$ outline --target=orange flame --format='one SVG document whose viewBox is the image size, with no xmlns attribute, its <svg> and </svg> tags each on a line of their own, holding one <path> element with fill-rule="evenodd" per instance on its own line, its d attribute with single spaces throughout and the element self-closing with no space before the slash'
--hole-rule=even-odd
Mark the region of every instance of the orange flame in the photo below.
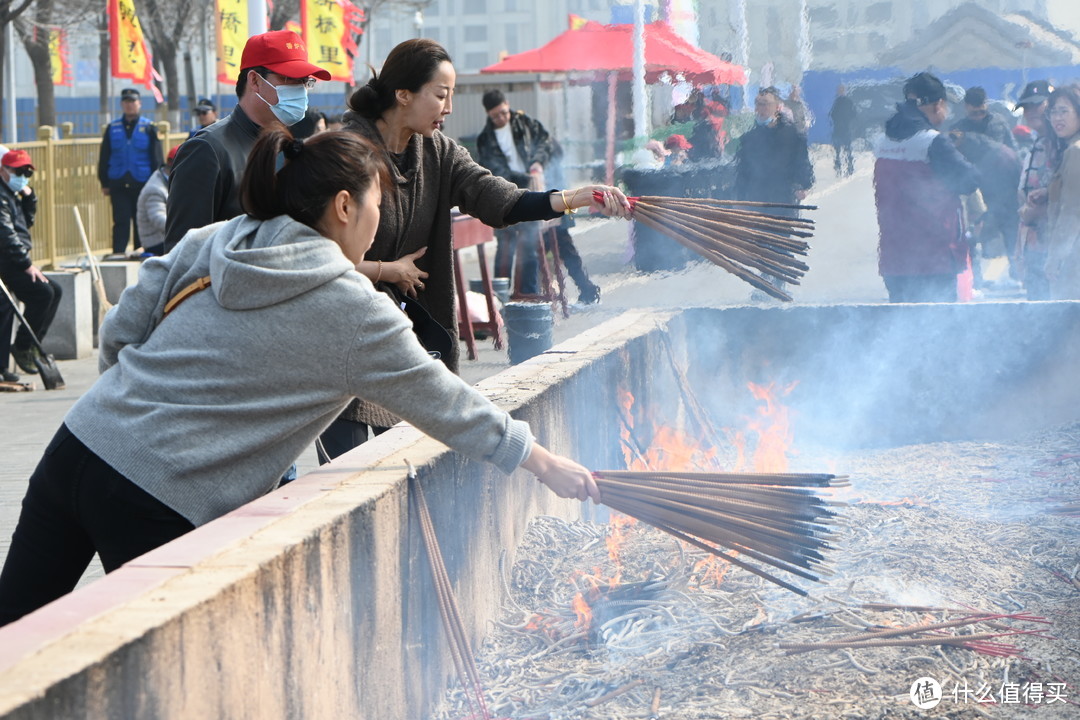
<svg viewBox="0 0 1080 720">
<path fill-rule="evenodd" d="M 576 616 L 576 619 L 574 624 L 575 628 L 583 630 L 588 630 L 591 625 L 593 615 L 590 607 L 584 598 L 583 593 L 577 592 L 571 602 L 571 606 Z"/>
<path fill-rule="evenodd" d="M 609 525 L 609 531 L 605 539 L 608 554 L 615 571 L 608 583 L 609 587 L 613 588 L 618 585 L 621 580 L 623 568 L 620 556 L 621 550 L 627 539 L 624 529 L 633 526 L 638 522 L 635 518 L 617 513 L 613 513 Z"/>
<path fill-rule="evenodd" d="M 798 384 L 797 381 L 777 389 L 774 383 L 759 385 L 751 382 L 746 384 L 754 398 L 763 403 L 756 411 L 756 417 L 748 419 L 748 430 L 756 436 L 756 441 L 752 459 L 751 469 L 756 472 L 777 473 L 787 472 L 789 468 L 788 457 L 792 440 L 792 432 L 789 416 L 789 409 L 777 400 L 790 394 Z M 739 454 L 739 461 L 745 464 L 745 437 L 740 433 L 735 433 L 735 441 Z M 736 469 L 743 470 L 747 469 L 745 465 L 739 465 Z"/>
<path fill-rule="evenodd" d="M 694 564 L 693 573 L 700 573 L 698 581 L 698 586 L 710 585 L 717 587 L 721 585 L 728 570 L 731 566 L 730 562 L 711 554 Z"/>
</svg>

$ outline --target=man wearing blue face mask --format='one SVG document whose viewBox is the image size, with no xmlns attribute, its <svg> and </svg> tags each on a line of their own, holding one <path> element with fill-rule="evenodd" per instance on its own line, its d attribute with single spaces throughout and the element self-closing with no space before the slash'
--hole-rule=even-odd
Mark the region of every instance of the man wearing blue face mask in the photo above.
<svg viewBox="0 0 1080 720">
<path fill-rule="evenodd" d="M 208 127 L 182 145 L 174 161 L 170 181 L 164 247 L 168 253 L 189 230 L 243 215 L 239 195 L 239 186 L 249 153 L 263 127 L 280 122 L 289 127 L 302 119 L 307 109 L 307 92 L 317 79 L 330 80 L 330 73 L 307 61 L 307 49 L 301 37 L 292 31 L 274 31 L 250 37 L 242 54 L 236 92 L 240 102 L 227 118 Z"/>
<path fill-rule="evenodd" d="M 61 288 L 50 281 L 31 261 L 30 254 L 32 247 L 29 230 L 33 226 L 38 200 L 28 183 L 35 170 L 28 152 L 24 150 L 12 150 L 5 153 L 0 161 L 0 278 L 11 293 L 25 305 L 24 316 L 39 340 L 43 340 L 52 322 L 61 298 Z M 37 352 L 27 327 L 20 326 L 10 353 L 23 371 L 31 374 L 38 373 L 33 358 Z M 4 381 L 18 381 L 18 376 L 8 371 L 9 342 L 11 326 L 10 322 L 0 322 L 0 369 Z M 7 299 L 0 297 L 6 311 L 11 312 Z"/>
</svg>

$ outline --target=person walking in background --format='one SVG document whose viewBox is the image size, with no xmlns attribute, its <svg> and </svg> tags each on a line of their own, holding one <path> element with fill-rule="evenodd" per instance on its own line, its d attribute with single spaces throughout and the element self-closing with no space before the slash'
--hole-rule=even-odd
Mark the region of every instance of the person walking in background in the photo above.
<svg viewBox="0 0 1080 720">
<path fill-rule="evenodd" d="M 380 216 L 381 186 L 388 181 L 382 153 L 353 133 L 338 132 L 299 142 L 283 128 L 270 128 L 256 142 L 240 189 L 247 215 L 192 233 L 168 256 L 148 259 L 100 328 L 100 378 L 70 409 L 31 477 L 0 577 L 0 626 L 11 622 L 71 591 L 96 552 L 106 572 L 270 492 L 285 469 L 356 395 L 378 402 L 458 452 L 508 473 L 523 467 L 559 497 L 600 500 L 590 470 L 535 443 L 527 423 L 515 420 L 425 352 L 397 307 L 354 269 L 371 245 Z"/>
<path fill-rule="evenodd" d="M 1047 242 L 1046 232 L 1048 188 L 1053 170 L 1053 161 L 1056 139 L 1047 115 L 1048 101 L 1053 88 L 1047 80 L 1029 82 L 1017 103 L 1017 109 L 1022 109 L 1022 122 L 1030 131 L 1033 141 L 1029 152 L 1024 159 L 1019 190 L 1020 209 L 1019 214 L 1021 223 L 1016 257 L 1021 261 L 1023 279 L 1027 300 L 1048 300 L 1050 296 L 1046 278 Z"/>
<path fill-rule="evenodd" d="M 738 200 L 795 205 L 805 198 L 814 182 L 814 174 L 808 151 L 806 136 L 799 132 L 781 111 L 782 104 L 778 90 L 773 86 L 760 89 L 755 99 L 755 126 L 741 136 L 736 158 L 735 191 Z M 770 214 L 797 217 L 799 210 L 792 209 L 769 209 Z M 766 274 L 765 278 L 778 287 L 783 287 L 783 282 Z M 766 295 L 760 291 L 754 291 L 753 299 L 766 299 Z"/>
<path fill-rule="evenodd" d="M 850 175 L 854 172 L 854 165 L 852 145 L 854 138 L 854 129 L 857 112 L 854 102 L 847 96 L 845 85 L 839 85 L 837 89 L 837 95 L 830 110 L 829 115 L 832 125 L 832 143 L 835 155 L 834 162 L 834 168 L 837 176 Z M 841 157 L 846 154 L 846 164 Z"/>
<path fill-rule="evenodd" d="M 513 111 L 501 90 L 492 90 L 485 93 L 481 101 L 489 118 L 477 139 L 478 163 L 496 175 L 516 184 L 519 188 L 535 190 L 546 185 L 563 186 L 561 159 L 562 153 L 556 142 L 540 121 L 531 118 L 522 111 Z M 523 276 L 516 280 L 522 294 L 535 294 L 539 292 L 538 261 L 538 226 L 530 223 L 521 223 L 495 232 L 498 242 L 495 260 L 495 276 L 509 278 L 514 265 L 515 252 L 521 254 L 520 268 Z M 599 301 L 600 289 L 591 280 L 569 232 L 574 223 L 572 217 L 564 214 L 556 233 L 559 255 L 579 291 L 579 302 L 590 305 Z"/>
<path fill-rule="evenodd" d="M 166 225 L 167 201 L 169 190 L 169 176 L 174 159 L 180 147 L 178 144 L 172 148 L 167 156 L 165 164 L 155 172 L 147 182 L 140 194 L 137 204 L 137 224 L 145 251 L 153 255 L 163 255 Z"/>
<path fill-rule="evenodd" d="M 1001 254 L 992 248 L 1001 240 L 1009 263 L 1009 277 L 1020 275 L 1013 262 L 1019 227 L 1019 215 L 1016 197 L 1016 191 L 1021 175 L 1021 165 L 1015 151 L 983 134 L 969 133 L 953 130 L 948 134 L 966 160 L 974 166 L 979 176 L 979 188 L 988 211 L 978 220 L 973 239 L 981 248 L 981 257 L 996 257 Z M 971 259 L 976 288 L 982 285 L 981 259 L 974 255 Z M 1015 289 L 1019 289 L 1018 280 L 1010 279 Z"/>
<path fill-rule="evenodd" d="M 905 100 L 885 125 L 885 134 L 875 150 L 874 184 L 879 230 L 879 270 L 888 291 L 890 302 L 955 302 L 957 298 L 957 275 L 967 267 L 967 245 L 963 237 L 960 197 L 974 192 L 978 187 L 978 172 L 963 157 L 949 139 L 938 131 L 948 117 L 945 85 L 931 73 L 918 73 L 906 81 L 903 89 Z"/>
<path fill-rule="evenodd" d="M 1055 154 L 1055 169 L 1048 187 L 1047 257 L 1046 272 L 1051 299 L 1060 300 L 1080 300 L 1080 85 L 1071 84 L 1054 90 L 1049 99 L 1049 121 L 1058 141 L 1058 148 Z"/>
<path fill-rule="evenodd" d="M 248 39 L 241 57 L 241 69 L 236 83 L 237 106 L 227 118 L 205 129 L 181 145 L 171 170 L 165 241 L 165 252 L 171 251 L 190 230 L 239 216 L 243 212 L 239 196 L 240 181 L 250 152 L 262 128 L 279 122 L 289 127 L 299 122 L 307 110 L 307 93 L 317 79 L 330 80 L 330 73 L 307 61 L 307 48 L 300 35 L 283 29 L 257 35 Z"/>
<path fill-rule="evenodd" d="M 812 123 L 812 118 L 810 112 L 802 98 L 800 86 L 793 85 L 788 97 L 783 104 L 790 110 L 792 123 L 796 129 L 803 135 L 807 135 L 809 128 Z"/>
<path fill-rule="evenodd" d="M 28 152 L 24 150 L 9 150 L 0 159 L 0 256 L 0 278 L 12 294 L 25 305 L 23 315 L 40 341 L 44 341 L 56 313 L 62 294 L 61 288 L 50 281 L 33 263 L 30 255 L 32 248 L 30 229 L 34 223 L 37 206 L 37 197 L 28 183 L 35 170 Z M 30 375 L 38 372 L 33 359 L 39 353 L 26 326 L 20 325 L 10 352 L 19 368 Z M 0 342 L 0 359 L 3 363 L 4 379 L 9 381 L 13 379 L 7 371 L 8 359 L 7 338 L 11 338 L 9 323 L 7 334 Z M 6 305 L 9 301 L 5 298 L 0 301 Z"/>
<path fill-rule="evenodd" d="M 109 124 L 104 133 L 99 152 L 98 175 L 103 193 L 111 199 L 113 221 L 112 254 L 125 254 L 134 229 L 134 248 L 142 247 L 135 221 L 138 196 L 149 177 L 163 163 L 161 146 L 155 126 L 147 119 L 140 116 L 141 102 L 139 90 L 127 88 L 121 91 L 122 116 Z"/>
<path fill-rule="evenodd" d="M 1015 150 L 1016 146 L 1011 127 L 999 116 L 988 109 L 987 104 L 987 95 L 984 88 L 976 86 L 967 90 L 963 100 L 965 108 L 966 116 L 955 123 L 951 129 L 967 133 L 980 133 L 989 137 L 993 140 Z"/>
<path fill-rule="evenodd" d="M 193 137 L 200 131 L 217 121 L 218 118 L 216 105 L 210 99 L 204 98 L 200 98 L 192 111 L 196 118 L 199 126 L 189 132 L 189 138 Z"/>
</svg>

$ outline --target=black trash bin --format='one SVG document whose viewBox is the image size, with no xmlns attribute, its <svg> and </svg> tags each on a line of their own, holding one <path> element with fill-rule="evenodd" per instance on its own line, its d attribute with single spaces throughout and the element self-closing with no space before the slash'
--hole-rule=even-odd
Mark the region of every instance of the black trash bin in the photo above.
<svg viewBox="0 0 1080 720">
<path fill-rule="evenodd" d="M 716 161 L 706 161 L 652 170 L 627 168 L 622 171 L 621 178 L 631 196 L 657 196 L 730 199 L 733 176 L 733 166 Z M 698 259 L 698 255 L 674 240 L 638 222 L 634 226 L 634 264 L 639 271 L 649 272 L 663 270 L 681 270 L 689 261 Z"/>
</svg>

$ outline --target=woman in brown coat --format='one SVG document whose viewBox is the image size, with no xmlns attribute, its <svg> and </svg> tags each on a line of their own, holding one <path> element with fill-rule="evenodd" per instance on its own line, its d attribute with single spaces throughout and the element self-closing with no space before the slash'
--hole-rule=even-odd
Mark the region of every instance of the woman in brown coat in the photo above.
<svg viewBox="0 0 1080 720">
<path fill-rule="evenodd" d="M 375 242 L 358 268 L 382 290 L 401 300 L 403 295 L 415 299 L 452 338 L 442 359 L 456 373 L 459 356 L 450 209 L 455 207 L 495 228 L 525 221 L 552 219 L 586 206 L 612 216 L 627 217 L 631 207 L 622 192 L 610 186 L 592 185 L 564 191 L 530 192 L 494 175 L 473 161 L 467 150 L 440 132 L 445 117 L 451 113 L 456 74 L 448 53 L 439 44 L 425 38 L 403 41 L 390 52 L 380 72 L 351 96 L 343 128 L 363 135 L 386 153 L 394 188 L 386 194 Z M 369 425 L 376 433 L 396 423 L 397 417 L 377 406 L 355 401 L 322 437 L 331 458 L 366 440 Z M 602 193 L 603 203 L 593 202 L 594 190 Z"/>
<path fill-rule="evenodd" d="M 1069 85 L 1057 89 L 1051 95 L 1048 103 L 1050 122 L 1059 143 L 1058 164 L 1048 187 L 1047 225 L 1048 255 L 1046 270 L 1051 299 L 1080 299 L 1080 85 Z"/>
</svg>

